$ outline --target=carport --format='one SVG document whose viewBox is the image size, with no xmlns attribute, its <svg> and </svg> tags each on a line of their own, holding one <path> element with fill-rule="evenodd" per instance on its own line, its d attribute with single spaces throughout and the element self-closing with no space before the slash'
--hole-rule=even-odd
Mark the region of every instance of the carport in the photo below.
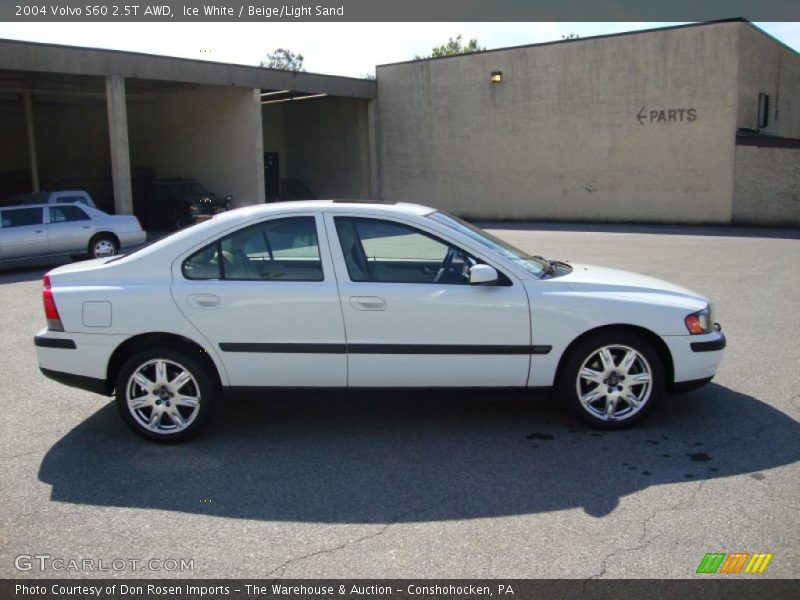
<svg viewBox="0 0 800 600">
<path fill-rule="evenodd" d="M 0 40 L 0 125 L 5 133 L 0 140 L 0 196 L 42 189 L 88 189 L 102 209 L 131 214 L 137 178 L 195 178 L 217 194 L 232 194 L 235 206 L 303 196 L 308 189 L 312 197 L 365 197 L 376 191 L 374 104 L 376 85 L 372 81 L 114 51 Z M 265 176 L 278 179 L 270 195 L 265 188 Z"/>
</svg>

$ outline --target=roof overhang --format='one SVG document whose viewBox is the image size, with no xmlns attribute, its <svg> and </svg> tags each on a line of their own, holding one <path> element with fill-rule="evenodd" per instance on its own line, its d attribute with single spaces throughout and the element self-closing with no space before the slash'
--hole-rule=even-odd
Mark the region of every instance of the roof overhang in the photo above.
<svg viewBox="0 0 800 600">
<path fill-rule="evenodd" d="M 301 94 L 321 94 L 350 98 L 375 99 L 377 92 L 376 82 L 370 80 L 302 72 L 295 72 L 240 65 L 111 50 L 5 40 L 0 39 L 0 70 L 5 70 L 92 76 L 119 75 L 130 78 L 179 83 L 245 87 L 266 90 L 287 90 Z"/>
</svg>

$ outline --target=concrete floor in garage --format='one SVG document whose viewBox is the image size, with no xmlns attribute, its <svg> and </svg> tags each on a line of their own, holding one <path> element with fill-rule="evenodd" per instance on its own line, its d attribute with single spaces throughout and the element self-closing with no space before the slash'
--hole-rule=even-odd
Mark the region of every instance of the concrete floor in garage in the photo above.
<svg viewBox="0 0 800 600">
<path fill-rule="evenodd" d="M 153 577 L 692 577 L 706 551 L 775 553 L 764 577 L 800 576 L 800 462 L 800 297 L 800 231 L 665 227 L 494 224 L 494 232 L 535 254 L 628 269 L 668 279 L 711 296 L 730 344 L 717 380 L 703 389 L 664 401 L 638 428 L 614 433 L 591 431 L 560 410 L 554 399 L 495 394 L 439 397 L 435 395 L 283 398 L 230 402 L 222 416 L 193 443 L 168 447 L 149 444 L 126 430 L 109 399 L 61 386 L 39 375 L 31 336 L 44 324 L 39 291 L 43 268 L 0 272 L 0 408 L 0 577 L 92 576 L 88 573 L 15 570 L 16 555 L 45 554 L 61 558 L 194 559 L 191 573 L 122 570 L 118 575 Z"/>
</svg>

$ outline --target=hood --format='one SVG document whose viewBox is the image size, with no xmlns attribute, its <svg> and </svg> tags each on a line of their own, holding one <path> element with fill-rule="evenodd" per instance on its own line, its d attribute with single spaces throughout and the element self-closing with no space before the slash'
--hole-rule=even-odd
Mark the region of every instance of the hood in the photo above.
<svg viewBox="0 0 800 600">
<path fill-rule="evenodd" d="M 686 306 L 700 311 L 708 302 L 707 298 L 691 290 L 667 281 L 631 272 L 615 269 L 571 262 L 572 272 L 557 279 L 574 291 L 594 293 L 601 293 L 608 296 L 657 300 L 671 304 Z"/>
</svg>

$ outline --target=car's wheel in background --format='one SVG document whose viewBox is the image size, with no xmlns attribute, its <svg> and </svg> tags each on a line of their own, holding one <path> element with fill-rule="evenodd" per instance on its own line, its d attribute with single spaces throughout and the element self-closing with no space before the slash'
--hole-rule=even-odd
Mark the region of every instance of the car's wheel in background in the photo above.
<svg viewBox="0 0 800 600">
<path fill-rule="evenodd" d="M 119 252 L 119 244 L 117 240 L 113 235 L 106 233 L 101 233 L 94 236 L 90 241 L 88 247 L 88 254 L 90 258 L 94 259 L 114 256 Z"/>
<path fill-rule="evenodd" d="M 577 344 L 566 358 L 560 370 L 557 385 L 559 394 L 569 407 L 590 425 L 605 429 L 619 429 L 633 425 L 645 417 L 664 393 L 664 368 L 659 354 L 644 337 L 628 331 L 606 331 L 590 337 Z"/>
<path fill-rule="evenodd" d="M 138 353 L 127 360 L 121 368 L 116 381 L 116 401 L 122 418 L 131 429 L 144 438 L 159 442 L 175 442 L 185 440 L 199 433 L 211 414 L 215 399 L 215 387 L 207 372 L 207 368 L 196 358 L 187 352 L 169 347 L 156 347 Z"/>
</svg>

